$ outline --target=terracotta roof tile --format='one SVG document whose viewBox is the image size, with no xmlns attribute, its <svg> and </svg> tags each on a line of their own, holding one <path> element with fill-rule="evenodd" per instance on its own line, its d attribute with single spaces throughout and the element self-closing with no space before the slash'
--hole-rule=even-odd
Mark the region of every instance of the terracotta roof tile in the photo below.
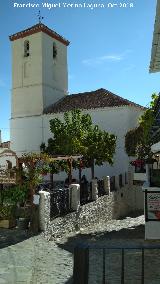
<svg viewBox="0 0 160 284">
<path fill-rule="evenodd" d="M 46 26 L 44 24 L 40 23 L 38 24 L 37 24 L 29 28 L 22 31 L 16 33 L 10 36 L 9 37 L 10 41 L 12 41 L 16 40 L 20 38 L 24 38 L 25 37 L 39 32 L 43 32 L 47 34 L 53 38 L 63 43 L 63 44 L 68 46 L 69 45 L 69 41 L 64 38 L 57 33 Z"/>
<path fill-rule="evenodd" d="M 44 109 L 44 113 L 46 114 L 51 113 L 56 113 L 69 111 L 77 108 L 82 109 L 93 109 L 107 107 L 131 106 L 134 106 L 143 109 L 145 108 L 135 103 L 116 95 L 107 90 L 103 89 L 99 89 L 94 91 L 88 92 L 69 95 L 68 95 L 64 97 L 55 103 L 51 105 Z"/>
</svg>

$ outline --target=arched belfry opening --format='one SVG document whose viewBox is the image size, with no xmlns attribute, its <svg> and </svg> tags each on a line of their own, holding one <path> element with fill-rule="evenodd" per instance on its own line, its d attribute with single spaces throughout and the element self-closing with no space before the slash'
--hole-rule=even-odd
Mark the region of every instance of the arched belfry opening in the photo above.
<svg viewBox="0 0 160 284">
<path fill-rule="evenodd" d="M 55 43 L 53 43 L 53 59 L 56 59 L 57 55 L 57 48 Z"/>
<path fill-rule="evenodd" d="M 25 40 L 24 43 L 24 57 L 28 57 L 30 53 L 30 45 L 29 40 Z"/>
</svg>

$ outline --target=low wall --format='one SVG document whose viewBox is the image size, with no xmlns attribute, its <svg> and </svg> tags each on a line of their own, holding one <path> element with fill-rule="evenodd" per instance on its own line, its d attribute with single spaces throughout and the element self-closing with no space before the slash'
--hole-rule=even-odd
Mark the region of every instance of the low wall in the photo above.
<svg viewBox="0 0 160 284">
<path fill-rule="evenodd" d="M 117 202 L 117 207 L 119 207 L 118 212 L 121 212 L 120 215 L 125 216 L 127 210 L 127 206 L 128 207 L 130 211 L 144 210 L 144 194 L 141 186 L 133 185 L 130 187 L 126 186 L 118 190 L 115 195 L 115 202 Z M 122 202 L 123 204 L 123 205 L 121 204 Z"/>
<path fill-rule="evenodd" d="M 100 197 L 95 201 L 89 203 L 79 207 L 79 210 L 76 212 L 70 213 L 62 217 L 58 217 L 49 221 L 46 227 L 43 223 L 42 229 L 45 227 L 45 232 L 47 236 L 60 237 L 71 232 L 75 232 L 80 230 L 87 226 L 108 221 L 108 220 L 117 219 L 128 216 L 129 213 L 139 210 L 143 210 L 144 204 L 143 198 L 144 194 L 141 187 L 133 185 L 131 188 L 127 185 L 116 191 L 111 193 L 107 195 Z M 49 207 L 46 203 L 46 209 L 49 210 Z M 49 198 L 45 201 L 49 202 Z"/>
<path fill-rule="evenodd" d="M 134 210 L 138 210 L 143 209 L 138 204 L 134 203 L 135 196 L 137 197 L 141 193 L 138 189 L 130 190 L 126 187 L 121 190 L 112 193 L 108 196 L 106 195 L 99 198 L 95 201 L 81 206 L 78 212 L 74 212 L 67 215 L 63 217 L 59 217 L 51 221 L 46 234 L 55 237 L 61 237 L 62 235 L 82 229 L 90 225 L 93 225 L 100 222 L 105 222 L 109 220 L 125 217 Z M 134 190 L 134 195 L 133 193 Z"/>
</svg>

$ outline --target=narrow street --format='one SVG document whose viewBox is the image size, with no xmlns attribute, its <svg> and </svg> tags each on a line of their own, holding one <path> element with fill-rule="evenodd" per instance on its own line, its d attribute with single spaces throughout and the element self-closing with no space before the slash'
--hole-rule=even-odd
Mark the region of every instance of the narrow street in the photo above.
<svg viewBox="0 0 160 284">
<path fill-rule="evenodd" d="M 11 230 L 3 229 L 0 230 L 0 284 L 14 284 L 22 283 L 31 284 L 29 283 L 38 284 L 53 284 L 72 283 L 73 267 L 73 250 L 77 243 L 87 243 L 92 244 L 96 242 L 96 245 L 119 244 L 130 243 L 131 245 L 137 243 L 143 243 L 144 233 L 144 216 L 137 217 L 128 217 L 122 220 L 113 220 L 106 223 L 108 224 L 98 224 L 95 226 L 90 227 L 76 234 L 71 234 L 70 236 L 55 240 L 49 241 L 41 235 L 30 237 L 27 232 L 19 231 L 15 229 Z"/>
</svg>

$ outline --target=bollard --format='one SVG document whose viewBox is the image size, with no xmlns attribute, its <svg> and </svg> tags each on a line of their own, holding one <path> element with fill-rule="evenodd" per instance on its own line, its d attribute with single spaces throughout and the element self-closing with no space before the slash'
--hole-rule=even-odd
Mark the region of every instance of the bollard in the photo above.
<svg viewBox="0 0 160 284">
<path fill-rule="evenodd" d="M 39 192 L 40 196 L 39 211 L 39 222 L 40 230 L 42 231 L 46 231 L 48 228 L 50 221 L 50 193 L 45 191 L 41 191 Z"/>
<path fill-rule="evenodd" d="M 78 184 L 72 184 L 69 186 L 70 196 L 70 208 L 75 211 L 78 211 L 80 206 L 80 185 Z"/>
<path fill-rule="evenodd" d="M 94 179 L 92 181 L 92 200 L 94 201 L 98 199 L 98 188 L 97 181 L 98 180 Z"/>
<path fill-rule="evenodd" d="M 108 176 L 106 176 L 103 178 L 104 182 L 104 190 L 107 195 L 111 194 L 110 193 L 110 177 Z"/>
</svg>

